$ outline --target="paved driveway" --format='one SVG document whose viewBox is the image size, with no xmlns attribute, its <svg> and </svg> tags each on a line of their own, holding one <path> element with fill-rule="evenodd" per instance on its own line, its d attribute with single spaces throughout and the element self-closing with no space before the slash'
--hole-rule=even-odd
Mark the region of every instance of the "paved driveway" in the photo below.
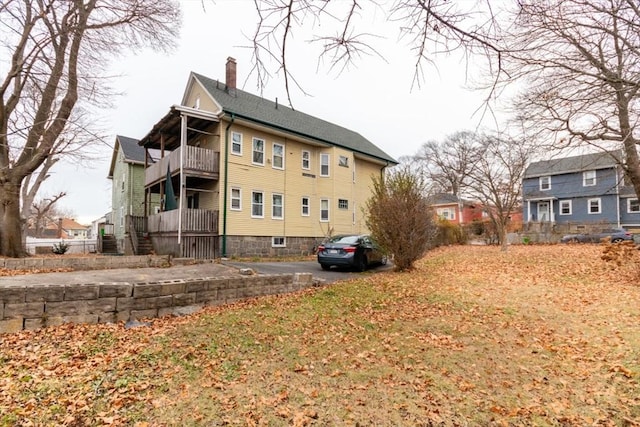
<svg viewBox="0 0 640 427">
<path fill-rule="evenodd" d="M 323 271 L 317 261 L 291 262 L 237 262 L 225 261 L 223 264 L 239 268 L 251 268 L 259 274 L 281 274 L 302 273 L 304 272 L 312 274 L 314 278 L 319 278 L 324 279 L 327 283 L 354 278 L 361 274 L 367 273 L 360 273 L 345 269 L 335 269 L 335 267 L 328 271 Z M 394 266 L 390 263 L 386 263 L 388 265 L 373 267 L 367 270 L 368 273 L 373 272 L 390 271 Z"/>
</svg>

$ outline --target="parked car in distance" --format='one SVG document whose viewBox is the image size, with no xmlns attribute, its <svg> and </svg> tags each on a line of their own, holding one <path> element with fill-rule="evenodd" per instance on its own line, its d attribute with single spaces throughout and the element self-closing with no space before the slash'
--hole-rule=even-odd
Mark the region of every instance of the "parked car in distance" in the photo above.
<svg viewBox="0 0 640 427">
<path fill-rule="evenodd" d="M 380 264 L 384 265 L 387 261 L 387 257 L 376 243 L 367 235 L 338 235 L 332 237 L 326 242 L 320 245 L 317 250 L 317 259 L 320 265 L 323 270 L 328 270 L 333 266 L 354 268 L 358 271 L 365 271 L 370 265 Z"/>
<path fill-rule="evenodd" d="M 618 243 L 624 241 L 633 241 L 633 234 L 623 228 L 612 228 L 610 229 L 606 229 L 599 232 L 569 234 L 562 237 L 561 242 L 564 243 L 598 243 L 607 238 L 613 243 Z"/>
</svg>

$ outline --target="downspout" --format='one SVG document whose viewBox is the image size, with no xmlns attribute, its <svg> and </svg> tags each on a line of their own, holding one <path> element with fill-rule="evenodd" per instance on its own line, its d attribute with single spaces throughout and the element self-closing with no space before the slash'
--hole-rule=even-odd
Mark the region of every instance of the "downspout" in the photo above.
<svg viewBox="0 0 640 427">
<path fill-rule="evenodd" d="M 228 188 L 228 164 L 229 142 L 229 133 L 230 127 L 234 124 L 235 117 L 234 113 L 231 113 L 231 119 L 225 130 L 225 144 L 224 167 L 224 183 L 223 206 L 223 219 L 222 242 L 222 258 L 227 256 L 226 244 L 227 232 L 227 210 Z"/>
</svg>

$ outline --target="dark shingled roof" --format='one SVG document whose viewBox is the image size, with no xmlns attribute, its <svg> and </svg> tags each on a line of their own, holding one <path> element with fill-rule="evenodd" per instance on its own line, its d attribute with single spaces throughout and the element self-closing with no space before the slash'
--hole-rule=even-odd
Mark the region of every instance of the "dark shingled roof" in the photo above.
<svg viewBox="0 0 640 427">
<path fill-rule="evenodd" d="M 367 155 L 397 165 L 397 161 L 358 133 L 342 127 L 284 106 L 238 89 L 227 91 L 225 84 L 196 73 L 192 74 L 222 107 L 223 111 L 228 114 L 233 114 L 244 119 L 326 143 L 348 149 L 354 152 Z"/>
<path fill-rule="evenodd" d="M 524 178 L 530 178 L 542 176 L 572 173 L 590 170 L 604 169 L 613 167 L 622 161 L 622 154 L 620 150 L 616 151 L 601 152 L 582 155 L 542 161 L 534 162 L 529 165 L 525 171 Z"/>
<path fill-rule="evenodd" d="M 144 164 L 145 154 L 145 150 L 143 146 L 138 145 L 139 140 L 131 138 L 125 136 L 117 135 L 116 137 L 120 145 L 123 154 L 126 161 L 133 163 L 137 163 Z"/>
</svg>

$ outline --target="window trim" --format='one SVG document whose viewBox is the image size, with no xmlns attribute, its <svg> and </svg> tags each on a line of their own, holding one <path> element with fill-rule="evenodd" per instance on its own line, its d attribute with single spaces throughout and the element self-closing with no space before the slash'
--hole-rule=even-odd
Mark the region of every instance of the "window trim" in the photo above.
<svg viewBox="0 0 640 427">
<path fill-rule="evenodd" d="M 601 198 L 592 198 L 587 200 L 587 210 L 589 215 L 600 214 L 602 213 L 602 209 Z M 596 212 L 592 212 L 591 209 L 591 204 L 593 201 L 597 201 L 598 205 L 598 211 Z"/>
<path fill-rule="evenodd" d="M 265 140 L 261 138 L 253 137 L 252 140 L 252 159 L 251 157 L 252 164 L 257 165 L 264 166 L 265 158 L 265 146 L 266 142 Z M 255 153 L 261 153 L 262 155 L 262 163 L 258 162 L 255 161 Z M 262 151 L 257 151 L 256 149 L 256 145 L 255 145 L 257 141 L 261 141 L 262 143 Z"/>
<path fill-rule="evenodd" d="M 264 218 L 264 193 L 263 191 L 253 190 L 251 196 L 251 217 L 254 218 Z M 258 215 L 254 214 L 254 206 L 258 206 L 255 202 L 254 195 L 256 194 L 260 194 L 262 198 L 260 205 L 261 207 L 261 215 Z"/>
<path fill-rule="evenodd" d="M 587 171 L 583 171 L 583 186 L 594 186 L 597 184 L 596 171 L 597 170 L 591 170 Z M 587 180 L 591 180 L 592 178 L 593 182 L 589 184 L 588 182 L 587 184 Z M 587 174 L 591 174 L 592 172 L 593 176 L 589 178 Z"/>
<path fill-rule="evenodd" d="M 284 236 L 272 236 L 271 245 L 273 247 L 286 247 L 286 237 Z M 282 239 L 282 243 L 280 244 L 278 244 L 274 241 L 277 239 Z"/>
<path fill-rule="evenodd" d="M 311 160 L 311 152 L 307 150 L 302 150 L 301 159 L 301 166 L 303 170 L 310 170 Z M 305 153 L 307 154 L 307 158 L 305 160 Z M 305 161 L 306 163 L 306 168 L 305 165 Z"/>
<path fill-rule="evenodd" d="M 321 153 L 320 156 L 320 167 L 319 176 L 322 177 L 330 177 L 330 154 L 328 153 Z M 323 175 L 323 166 L 327 166 L 326 167 L 327 173 Z M 323 159 L 326 159 L 326 165 L 323 163 Z"/>
<path fill-rule="evenodd" d="M 229 196 L 230 198 L 230 210 L 237 211 L 242 211 L 242 189 L 239 187 L 231 187 Z M 233 191 L 237 189 L 239 194 L 237 198 L 233 198 Z M 233 207 L 233 203 L 234 199 L 238 199 L 238 207 L 236 208 Z"/>
<path fill-rule="evenodd" d="M 305 216 L 306 217 L 310 216 L 311 205 L 310 202 L 310 197 L 306 196 L 302 196 L 301 199 L 301 216 Z M 304 202 L 306 198 L 307 204 L 306 202 L 306 206 Z M 306 208 L 306 214 L 305 211 L 305 206 Z"/>
<path fill-rule="evenodd" d="M 441 219 L 449 221 L 455 221 L 456 219 L 456 209 L 452 207 L 445 207 L 441 208 L 437 208 L 436 210 L 437 216 Z M 447 214 L 447 216 L 445 216 L 445 211 Z M 448 217 L 450 213 L 451 217 Z"/>
<path fill-rule="evenodd" d="M 232 132 L 231 135 L 231 149 L 230 151 L 232 155 L 241 156 L 243 155 L 243 134 L 239 132 Z M 240 136 L 239 143 L 239 147 L 240 149 L 237 153 L 234 149 L 234 142 L 235 144 L 234 137 L 236 135 Z"/>
<path fill-rule="evenodd" d="M 282 193 L 272 193 L 271 208 L 271 218 L 273 219 L 280 220 L 284 220 L 284 194 Z M 281 215 L 279 216 L 275 216 L 274 211 L 275 207 L 277 206 L 275 203 L 275 197 L 279 195 L 281 204 L 279 205 L 281 209 Z"/>
<path fill-rule="evenodd" d="M 539 177 L 539 190 L 542 191 L 547 191 L 551 189 L 551 176 L 547 175 L 545 176 L 543 176 Z M 543 183 L 545 182 L 547 183 L 547 187 L 545 189 Z"/>
<path fill-rule="evenodd" d="M 322 222 L 329 222 L 330 220 L 330 199 L 326 198 L 322 198 L 321 197 L 319 206 L 320 210 L 320 217 L 319 221 Z M 324 219 L 322 214 L 323 210 L 322 208 L 323 202 L 326 202 L 327 207 L 326 211 L 327 213 L 326 220 L 325 217 Z"/>
<path fill-rule="evenodd" d="M 276 143 L 275 141 L 272 145 L 272 155 L 271 160 L 272 168 L 275 169 L 280 170 L 284 170 L 285 168 L 285 145 L 281 143 Z M 278 146 L 282 148 L 281 158 L 282 160 L 282 166 L 279 167 L 275 165 L 276 153 L 275 155 L 276 150 L 276 146 Z"/>
<path fill-rule="evenodd" d="M 631 198 L 627 198 L 627 213 L 633 214 L 640 213 L 640 200 L 637 198 L 633 198 L 629 197 Z M 638 205 L 638 209 L 636 210 L 631 210 L 631 205 L 632 201 L 635 201 Z"/>
<path fill-rule="evenodd" d="M 559 203 L 559 215 L 562 216 L 572 215 L 572 200 L 570 199 L 566 199 L 568 200 L 560 200 Z M 563 213 L 563 204 L 567 204 L 568 206 L 568 213 Z"/>
</svg>

